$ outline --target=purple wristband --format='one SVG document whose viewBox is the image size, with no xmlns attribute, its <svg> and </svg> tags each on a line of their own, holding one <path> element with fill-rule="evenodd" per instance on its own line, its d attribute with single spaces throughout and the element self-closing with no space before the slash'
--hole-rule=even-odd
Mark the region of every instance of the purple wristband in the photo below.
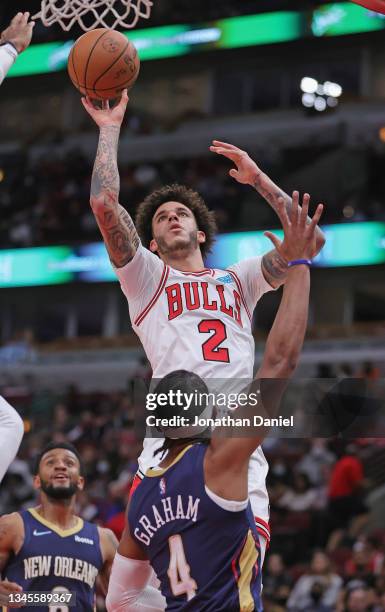
<svg viewBox="0 0 385 612">
<path fill-rule="evenodd" d="M 290 267 L 303 264 L 306 265 L 311 266 L 312 264 L 312 260 L 306 259 L 297 259 L 299 260 L 295 260 L 288 262 L 287 266 Z"/>
</svg>

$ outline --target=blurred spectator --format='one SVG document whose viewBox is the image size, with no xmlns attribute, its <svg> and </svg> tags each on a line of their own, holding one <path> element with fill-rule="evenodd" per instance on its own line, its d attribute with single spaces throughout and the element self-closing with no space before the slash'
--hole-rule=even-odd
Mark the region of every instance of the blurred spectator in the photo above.
<svg viewBox="0 0 385 612">
<path fill-rule="evenodd" d="M 276 553 L 272 553 L 267 556 L 267 561 L 265 565 L 263 580 L 263 592 L 268 604 L 274 604 L 273 608 L 274 612 L 283 612 L 286 608 L 286 604 L 291 588 L 293 581 L 285 566 L 281 555 Z"/>
<path fill-rule="evenodd" d="M 317 487 L 322 486 L 327 482 L 329 474 L 330 468 L 335 461 L 336 457 L 328 448 L 326 439 L 318 438 L 310 441 L 310 449 L 301 459 L 296 466 L 296 469 L 306 475 L 312 485 Z"/>
<path fill-rule="evenodd" d="M 302 611 L 311 612 L 334 612 L 337 603 L 339 592 L 343 583 L 342 578 L 333 572 L 329 558 L 324 552 L 318 551 L 313 554 L 310 568 L 310 572 L 300 577 L 295 585 L 287 603 L 287 609 L 298 612 Z"/>
<path fill-rule="evenodd" d="M 380 376 L 380 372 L 378 367 L 377 367 L 371 362 L 365 362 L 362 366 L 361 370 L 359 370 L 358 375 L 358 376 L 370 381 L 374 381 L 378 380 Z"/>
<path fill-rule="evenodd" d="M 328 491 L 329 503 L 328 507 L 332 528 L 338 530 L 344 530 L 348 525 L 350 520 L 354 518 L 354 524 L 351 529 L 351 536 L 357 535 L 367 520 L 367 508 L 362 499 L 364 492 L 364 474 L 362 462 L 358 455 L 358 450 L 356 444 L 350 443 L 346 448 L 346 452 L 339 458 L 331 472 Z M 333 548 L 337 545 L 339 536 L 336 533 L 330 545 Z"/>
<path fill-rule="evenodd" d="M 303 512 L 314 508 L 317 500 L 317 490 L 311 486 L 308 476 L 302 473 L 294 473 L 293 480 L 293 486 L 285 491 L 282 496 L 278 499 L 277 504 L 280 508 L 283 508 L 293 512 Z"/>
</svg>

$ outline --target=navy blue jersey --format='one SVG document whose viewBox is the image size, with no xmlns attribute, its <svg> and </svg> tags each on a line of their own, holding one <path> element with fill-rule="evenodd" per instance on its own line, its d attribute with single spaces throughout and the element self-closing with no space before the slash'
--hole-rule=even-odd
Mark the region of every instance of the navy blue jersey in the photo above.
<svg viewBox="0 0 385 612">
<path fill-rule="evenodd" d="M 168 468 L 148 470 L 142 482 L 136 489 L 131 498 L 128 515 L 129 526 L 132 537 L 145 551 L 161 583 L 161 590 L 167 601 L 167 610 L 210 612 L 261 611 L 261 579 L 259 542 L 254 520 L 249 503 L 222 501 L 205 487 L 203 463 L 207 445 L 198 443 L 185 448 Z"/>
<path fill-rule="evenodd" d="M 16 608 L 24 611 L 39 612 L 77 610 L 86 612 L 94 610 L 95 590 L 95 581 L 103 562 L 97 526 L 79 518 L 76 527 L 66 530 L 61 529 L 40 516 L 34 508 L 19 512 L 23 520 L 25 535 L 24 542 L 19 552 L 10 558 L 3 572 L 3 577 L 22 586 L 24 592 L 37 591 L 68 591 L 76 593 L 76 606 L 68 609 L 65 605 Z"/>
</svg>

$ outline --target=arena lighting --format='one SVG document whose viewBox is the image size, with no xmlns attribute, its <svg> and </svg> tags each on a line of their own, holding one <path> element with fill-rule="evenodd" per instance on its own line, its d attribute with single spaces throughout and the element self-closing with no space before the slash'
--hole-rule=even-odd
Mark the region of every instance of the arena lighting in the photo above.
<svg viewBox="0 0 385 612">
<path fill-rule="evenodd" d="M 315 111 L 322 112 L 327 109 L 327 104 L 325 99 L 323 97 L 317 96 L 315 99 L 314 104 Z"/>
<path fill-rule="evenodd" d="M 309 94 L 313 94 L 317 91 L 318 85 L 319 85 L 317 80 L 313 78 L 309 77 L 303 77 L 300 84 L 300 87 L 303 92 Z"/>
<path fill-rule="evenodd" d="M 307 108 L 312 108 L 314 107 L 315 97 L 314 93 L 304 93 L 302 96 L 302 104 Z"/>
<path fill-rule="evenodd" d="M 385 128 L 384 126 L 379 129 L 379 139 L 383 142 L 385 142 Z"/>
<path fill-rule="evenodd" d="M 343 90 L 340 84 L 329 81 L 321 83 L 312 77 L 305 76 L 301 79 L 300 88 L 303 93 L 302 96 L 302 105 L 307 109 L 319 112 L 323 112 L 328 109 L 332 109 L 338 106 L 338 99 L 342 94 Z"/>
<path fill-rule="evenodd" d="M 323 84 L 323 88 L 325 95 L 330 96 L 336 98 L 340 97 L 342 94 L 342 88 L 339 84 L 327 81 Z"/>
</svg>

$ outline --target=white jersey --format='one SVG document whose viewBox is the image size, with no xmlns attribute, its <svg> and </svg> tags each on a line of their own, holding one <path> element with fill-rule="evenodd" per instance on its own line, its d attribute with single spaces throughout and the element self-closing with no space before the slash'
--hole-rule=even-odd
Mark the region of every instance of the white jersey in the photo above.
<svg viewBox="0 0 385 612">
<path fill-rule="evenodd" d="M 21 443 L 24 431 L 24 425 L 22 419 L 13 407 L 0 395 L 0 482 L 1 482 L 10 464 L 15 457 Z"/>
<path fill-rule="evenodd" d="M 9 70 L 15 61 L 18 55 L 18 53 L 12 45 L 8 43 L 0 47 L 0 86 Z"/>
<path fill-rule="evenodd" d="M 123 292 L 127 298 L 132 325 L 140 339 L 153 370 L 153 377 L 159 379 L 178 368 L 192 371 L 204 379 L 207 385 L 210 379 L 231 379 L 238 388 L 233 387 L 230 391 L 240 391 L 253 376 L 254 354 L 255 348 L 251 328 L 252 313 L 260 297 L 272 288 L 264 278 L 261 268 L 261 256 L 239 262 L 225 270 L 207 269 L 196 272 L 183 272 L 170 267 L 141 245 L 130 263 L 116 270 Z M 268 500 L 265 483 L 268 467 L 261 448 L 254 453 L 257 464 L 253 467 L 249 476 L 249 488 L 258 492 L 258 516 L 268 521 Z M 163 444 L 163 439 L 145 438 L 143 451 L 139 459 L 139 468 L 143 473 L 154 464 L 154 451 Z"/>
</svg>

